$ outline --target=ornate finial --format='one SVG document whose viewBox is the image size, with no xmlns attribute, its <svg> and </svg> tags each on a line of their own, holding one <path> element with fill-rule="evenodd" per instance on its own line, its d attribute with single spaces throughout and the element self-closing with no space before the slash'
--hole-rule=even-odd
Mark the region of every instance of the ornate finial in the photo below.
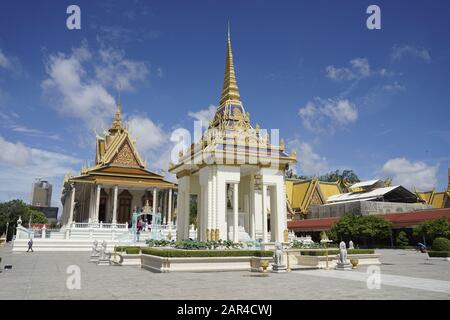
<svg viewBox="0 0 450 320">
<path fill-rule="evenodd" d="M 283 151 L 285 147 L 285 143 L 284 139 L 281 139 L 280 142 L 280 146 L 282 150 L 283 148 Z"/>
<path fill-rule="evenodd" d="M 256 133 L 259 133 L 260 129 L 260 126 L 258 122 L 255 127 Z"/>
<path fill-rule="evenodd" d="M 109 133 L 113 133 L 120 130 L 125 130 L 125 126 L 122 120 L 121 116 L 120 97 L 120 91 L 119 89 L 117 100 L 117 107 L 113 122 L 111 128 L 109 129 Z"/>
<path fill-rule="evenodd" d="M 231 48 L 231 44 L 230 27 L 228 22 L 227 46 L 227 50 L 225 72 L 222 93 L 219 105 L 223 105 L 226 101 L 231 100 L 236 101 L 240 101 L 240 96 L 235 75 L 232 50 Z"/>
<path fill-rule="evenodd" d="M 290 157 L 295 158 L 297 158 L 297 154 L 295 150 L 293 148 L 291 151 Z"/>
</svg>

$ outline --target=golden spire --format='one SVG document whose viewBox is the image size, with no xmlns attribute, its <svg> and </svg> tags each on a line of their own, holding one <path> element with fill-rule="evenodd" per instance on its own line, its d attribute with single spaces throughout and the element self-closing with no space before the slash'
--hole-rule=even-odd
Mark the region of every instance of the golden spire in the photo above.
<svg viewBox="0 0 450 320">
<path fill-rule="evenodd" d="M 231 100 L 240 102 L 240 96 L 239 91 L 236 80 L 231 46 L 230 33 L 230 27 L 228 22 L 228 33 L 227 50 L 225 72 L 222 93 L 219 105 L 223 105 L 226 101 Z"/>
<path fill-rule="evenodd" d="M 124 129 L 124 125 L 121 117 L 120 100 L 120 91 L 118 94 L 117 103 L 117 107 L 113 122 L 111 127 L 108 131 L 112 133 L 115 132 L 119 130 L 123 130 Z"/>
</svg>

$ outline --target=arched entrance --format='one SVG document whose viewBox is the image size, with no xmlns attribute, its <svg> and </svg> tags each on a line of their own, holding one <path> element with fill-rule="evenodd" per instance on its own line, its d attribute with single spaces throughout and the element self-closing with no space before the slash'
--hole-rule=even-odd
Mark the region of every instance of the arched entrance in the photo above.
<svg viewBox="0 0 450 320">
<path fill-rule="evenodd" d="M 132 196 L 128 190 L 124 190 L 119 194 L 118 199 L 118 223 L 127 223 L 130 221 L 131 215 L 131 210 Z"/>
</svg>

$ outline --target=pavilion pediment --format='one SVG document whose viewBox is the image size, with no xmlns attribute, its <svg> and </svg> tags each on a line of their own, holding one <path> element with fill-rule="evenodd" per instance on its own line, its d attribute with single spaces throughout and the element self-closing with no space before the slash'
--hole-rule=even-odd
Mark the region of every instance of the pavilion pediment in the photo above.
<svg viewBox="0 0 450 320">
<path fill-rule="evenodd" d="M 111 162 L 109 163 L 112 165 L 126 166 L 133 167 L 140 167 L 139 161 L 136 157 L 134 152 L 128 141 L 124 141 L 124 142 L 119 148 L 116 155 L 113 157 Z"/>
</svg>

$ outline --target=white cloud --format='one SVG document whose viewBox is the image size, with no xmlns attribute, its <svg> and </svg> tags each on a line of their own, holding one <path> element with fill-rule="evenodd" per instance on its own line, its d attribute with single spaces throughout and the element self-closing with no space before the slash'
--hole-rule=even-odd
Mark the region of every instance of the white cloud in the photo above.
<svg viewBox="0 0 450 320">
<path fill-rule="evenodd" d="M 125 59 L 123 52 L 110 49 L 103 49 L 93 53 L 84 45 L 72 50 L 70 54 L 59 53 L 50 55 L 46 64 L 46 72 L 48 76 L 41 85 L 44 92 L 58 112 L 63 115 L 81 119 L 89 129 L 104 129 L 110 122 L 115 110 L 115 99 L 108 92 L 108 86 L 116 86 L 120 83 L 123 90 L 132 90 L 135 82 L 143 81 L 149 72 L 144 63 Z"/>
<path fill-rule="evenodd" d="M 368 77 L 371 75 L 371 70 L 370 65 L 367 58 L 355 58 L 350 61 L 350 68 L 347 67 L 339 68 L 332 65 L 326 67 L 326 76 L 331 79 L 339 81 L 343 80 L 347 80 L 360 79 Z"/>
<path fill-rule="evenodd" d="M 431 190 L 437 185 L 437 177 L 438 165 L 432 166 L 420 161 L 413 162 L 404 158 L 395 158 L 389 160 L 383 165 L 382 172 L 387 175 L 392 177 L 394 184 L 399 184 L 411 189 L 416 188 L 419 190 Z"/>
<path fill-rule="evenodd" d="M 10 61 L 4 54 L 0 48 L 0 67 L 7 68 L 11 67 L 10 66 Z"/>
<path fill-rule="evenodd" d="M 313 148 L 308 142 L 304 142 L 297 138 L 294 139 L 288 142 L 288 145 L 291 149 L 295 149 L 297 152 L 297 156 L 298 162 L 296 171 L 302 174 L 307 176 L 314 175 L 318 176 L 327 172 L 329 172 L 329 167 L 327 159 L 321 156 L 314 152 Z"/>
<path fill-rule="evenodd" d="M 335 67 L 334 65 L 330 65 L 325 68 L 326 77 L 336 81 L 355 80 L 359 80 L 367 78 L 372 76 L 391 77 L 397 74 L 384 68 L 377 70 L 372 69 L 367 58 L 355 58 L 349 61 L 349 67 Z"/>
<path fill-rule="evenodd" d="M 355 122 L 358 118 L 358 112 L 355 105 L 346 99 L 342 99 L 338 100 L 330 99 L 325 100 L 320 98 L 315 98 L 314 100 L 307 103 L 305 107 L 299 109 L 298 113 L 305 128 L 315 132 L 319 132 L 328 131 L 332 133 L 335 131 L 336 126 L 343 126 Z"/>
<path fill-rule="evenodd" d="M 117 88 L 115 89 L 130 90 L 134 89 L 134 83 L 145 80 L 149 74 L 149 70 L 145 62 L 137 61 L 126 59 L 123 51 L 110 48 L 106 48 L 99 50 L 99 54 L 101 63 L 95 66 L 96 77 L 100 82 L 106 86 L 112 86 Z"/>
<path fill-rule="evenodd" d="M 136 139 L 137 146 L 139 151 L 146 154 L 150 151 L 154 151 L 158 149 L 167 139 L 167 133 L 163 131 L 163 129 L 155 124 L 150 118 L 146 117 L 139 116 L 133 115 L 127 121 L 128 126 L 130 129 L 131 136 Z"/>
<path fill-rule="evenodd" d="M 0 149 L 3 153 L 0 153 L 0 201 L 4 201 L 19 198 L 27 202 L 30 202 L 31 189 L 34 178 L 41 177 L 53 184 L 52 204 L 56 206 L 60 206 L 60 193 L 64 175 L 69 171 L 73 171 L 73 166 L 78 170 L 82 160 L 68 155 L 30 147 L 18 142 L 11 142 L 6 140 L 0 136 Z"/>
<path fill-rule="evenodd" d="M 14 165 L 25 165 L 28 161 L 30 157 L 30 153 L 28 149 L 20 142 L 16 143 L 12 143 L 7 141 L 2 137 L 0 135 L 0 162 L 9 164 Z"/>
<path fill-rule="evenodd" d="M 407 88 L 403 85 L 402 85 L 395 81 L 394 83 L 385 85 L 381 88 L 385 91 L 390 92 L 394 92 L 405 91 L 406 89 Z"/>
<path fill-rule="evenodd" d="M 190 111 L 187 115 L 197 121 L 201 121 L 202 128 L 203 127 L 208 127 L 209 123 L 213 118 L 215 114 L 217 107 L 217 106 L 211 104 L 208 108 L 195 112 Z"/>
<path fill-rule="evenodd" d="M 428 63 L 430 63 L 432 59 L 429 51 L 426 49 L 422 47 L 417 47 L 409 45 L 394 45 L 392 49 L 391 58 L 393 61 L 402 60 L 405 56 L 409 56 L 417 58 L 422 60 Z"/>
</svg>

